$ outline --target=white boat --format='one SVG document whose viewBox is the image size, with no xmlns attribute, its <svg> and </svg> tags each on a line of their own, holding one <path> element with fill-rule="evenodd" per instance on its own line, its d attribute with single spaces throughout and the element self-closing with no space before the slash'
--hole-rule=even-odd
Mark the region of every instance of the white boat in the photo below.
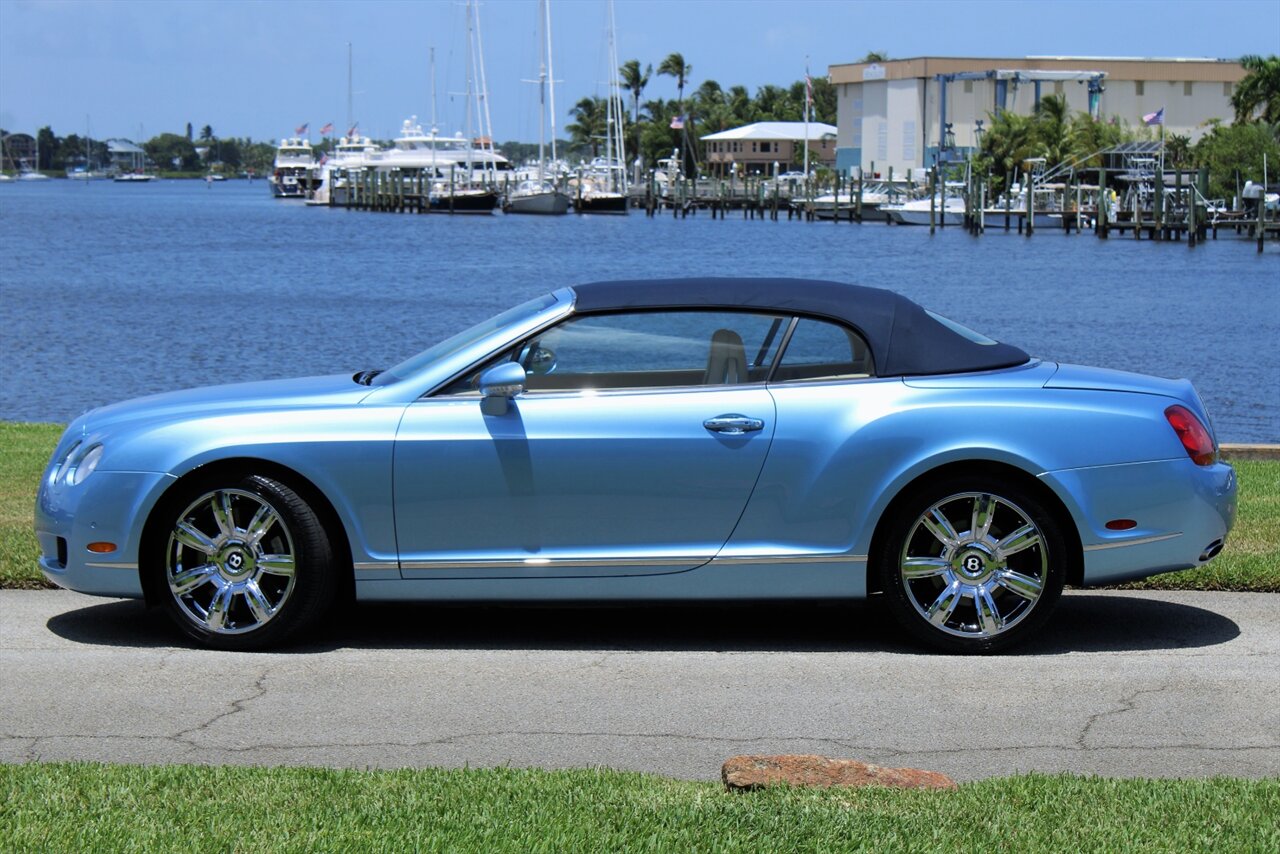
<svg viewBox="0 0 1280 854">
<path fill-rule="evenodd" d="M 155 180 L 156 176 L 142 172 L 131 172 L 129 173 L 119 173 L 113 177 L 113 181 L 117 183 L 135 184 L 140 183 L 147 183 Z"/>
<path fill-rule="evenodd" d="M 892 222 L 905 225 L 930 225 L 931 206 L 934 212 L 935 223 L 939 225 L 963 225 L 966 204 L 962 198 L 951 196 L 942 199 L 935 195 L 932 199 L 927 197 L 899 204 L 882 205 L 879 209 L 887 214 Z"/>
<path fill-rule="evenodd" d="M 50 176 L 36 170 L 31 167 L 28 161 L 24 160 L 19 160 L 19 172 L 15 180 L 27 182 L 44 181 L 50 180 Z"/>
<path fill-rule="evenodd" d="M 323 157 L 312 170 L 312 182 L 313 190 L 306 199 L 307 205 L 343 205 L 347 203 L 353 174 L 363 169 L 371 155 L 380 151 L 370 138 L 358 136 L 357 128 L 353 126 L 346 135 L 339 140 L 332 153 Z"/>
<path fill-rule="evenodd" d="M 857 190 L 850 190 L 839 194 L 829 193 L 817 196 L 812 201 L 812 207 L 815 217 L 819 219 L 831 219 L 837 216 L 847 218 L 857 205 Z M 888 214 L 882 210 L 883 206 L 892 204 L 895 196 L 901 197 L 901 193 L 890 195 L 889 188 L 881 184 L 866 184 L 861 195 L 862 220 L 888 221 Z M 803 201 L 795 198 L 792 205 L 802 205 Z"/>
<path fill-rule="evenodd" d="M 303 199 L 312 187 L 311 171 L 315 165 L 313 151 L 309 141 L 296 137 L 282 139 L 278 147 L 272 173 L 268 178 L 269 186 L 274 197 Z"/>
</svg>

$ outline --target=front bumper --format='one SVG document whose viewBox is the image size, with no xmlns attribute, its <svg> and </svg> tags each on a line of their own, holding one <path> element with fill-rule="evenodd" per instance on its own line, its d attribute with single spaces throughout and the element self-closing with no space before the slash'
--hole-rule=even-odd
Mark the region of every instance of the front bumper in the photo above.
<svg viewBox="0 0 1280 854">
<path fill-rule="evenodd" d="M 1070 509 L 1080 534 L 1084 560 L 1083 581 L 1086 586 L 1112 584 L 1201 565 L 1220 549 L 1235 519 L 1237 486 L 1234 468 L 1222 462 L 1200 467 L 1188 459 L 1054 471 L 1042 477 L 1059 494 Z M 1122 531 L 1107 530 L 1106 522 L 1120 519 L 1135 520 L 1137 527 Z"/>
<path fill-rule="evenodd" d="M 54 472 L 47 470 L 38 492 L 35 510 L 35 531 L 40 548 L 39 566 L 45 577 L 59 586 L 87 594 L 141 599 L 143 592 L 138 569 L 141 533 L 145 520 L 158 499 L 174 481 L 173 476 L 161 473 L 97 471 L 76 487 L 54 482 Z M 97 542 L 115 543 L 115 551 L 105 554 L 88 552 L 88 544 Z"/>
</svg>

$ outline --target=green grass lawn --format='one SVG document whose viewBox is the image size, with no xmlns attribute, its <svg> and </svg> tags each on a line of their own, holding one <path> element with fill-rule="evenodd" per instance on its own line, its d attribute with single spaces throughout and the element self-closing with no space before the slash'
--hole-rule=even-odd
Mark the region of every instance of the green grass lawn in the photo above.
<svg viewBox="0 0 1280 854">
<path fill-rule="evenodd" d="M 1092 777 L 1029 775 L 967 783 L 952 793 L 880 789 L 812 790 L 776 788 L 749 793 L 727 793 L 721 786 L 604 770 L 547 771 L 498 769 L 355 771 L 313 769 L 176 766 L 142 767 L 76 763 L 0 765 L 0 849 L 7 852 L 94 851 L 181 852 L 342 851 L 557 852 L 758 852 L 921 851 L 1098 852 L 1280 851 L 1280 781 L 1221 778 L 1202 780 L 1126 780 Z"/>
<path fill-rule="evenodd" d="M 1135 588 L 1255 591 L 1280 592 L 1280 461 L 1235 461 L 1240 481 L 1239 517 L 1222 554 L 1205 567 L 1159 576 L 1127 586 Z M 37 482 L 62 429 L 61 425 L 0 422 L 0 587 L 37 588 L 47 586 L 36 568 L 37 548 L 32 528 L 32 511 Z"/>
</svg>

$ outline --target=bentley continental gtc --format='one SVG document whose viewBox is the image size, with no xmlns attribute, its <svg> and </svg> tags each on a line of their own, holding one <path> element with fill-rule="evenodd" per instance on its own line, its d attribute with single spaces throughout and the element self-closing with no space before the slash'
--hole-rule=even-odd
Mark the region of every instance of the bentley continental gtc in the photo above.
<svg viewBox="0 0 1280 854">
<path fill-rule="evenodd" d="M 35 520 L 45 577 L 66 588 L 105 596 L 146 598 L 200 644 L 230 649 L 273 647 L 338 619 L 358 601 L 627 603 L 692 601 L 874 600 L 916 641 L 948 651 L 990 653 L 1040 632 L 1066 585 L 1103 585 L 1201 565 L 1220 551 L 1235 515 L 1235 472 L 1221 461 L 1210 420 L 1191 383 L 1047 361 L 984 336 L 889 291 L 827 281 L 710 278 L 592 283 L 565 288 L 510 309 L 385 370 L 178 391 L 90 410 L 67 427 L 40 482 Z"/>
</svg>

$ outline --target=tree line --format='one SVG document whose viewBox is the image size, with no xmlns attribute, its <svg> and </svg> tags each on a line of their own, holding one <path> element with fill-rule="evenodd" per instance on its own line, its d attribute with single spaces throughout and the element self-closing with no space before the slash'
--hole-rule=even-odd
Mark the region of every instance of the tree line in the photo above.
<svg viewBox="0 0 1280 854">
<path fill-rule="evenodd" d="M 640 156 L 648 166 L 681 150 L 687 172 L 692 173 L 702 152 L 698 141 L 701 136 L 761 121 L 803 121 L 806 101 L 806 80 L 801 79 L 785 87 L 770 84 L 759 87 L 753 94 L 743 85 L 723 86 L 711 78 L 702 82 L 686 96 L 686 87 L 692 80 L 693 67 L 680 52 L 673 52 L 663 59 L 655 70 L 651 63 L 643 66 L 634 58 L 623 63 L 618 70 L 620 85 L 625 95 L 628 126 L 624 128 L 629 157 Z M 570 154 L 595 157 L 601 152 L 607 132 L 608 110 L 607 99 L 593 96 L 580 99 L 568 112 L 574 121 L 565 127 L 570 136 Z M 834 86 L 823 76 L 811 78 L 812 121 L 836 123 L 836 96 Z M 677 87 L 676 99 L 645 99 L 644 93 L 656 75 L 672 77 Z"/>
</svg>

